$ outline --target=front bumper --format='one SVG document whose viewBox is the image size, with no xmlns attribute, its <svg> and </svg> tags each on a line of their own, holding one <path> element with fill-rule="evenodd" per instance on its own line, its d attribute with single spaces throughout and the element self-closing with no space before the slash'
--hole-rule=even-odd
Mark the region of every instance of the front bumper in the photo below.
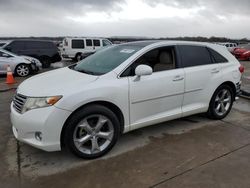
<svg viewBox="0 0 250 188">
<path fill-rule="evenodd" d="M 20 141 L 28 144 L 40 149 L 47 151 L 56 151 L 61 150 L 60 138 L 61 134 L 62 128 L 66 120 L 69 116 L 71 112 L 65 110 L 59 109 L 53 106 L 31 110 L 22 114 L 18 113 L 13 107 L 13 103 L 11 103 L 11 120 L 13 133 L 16 138 Z M 36 133 L 41 134 L 41 141 L 36 137 Z"/>
</svg>

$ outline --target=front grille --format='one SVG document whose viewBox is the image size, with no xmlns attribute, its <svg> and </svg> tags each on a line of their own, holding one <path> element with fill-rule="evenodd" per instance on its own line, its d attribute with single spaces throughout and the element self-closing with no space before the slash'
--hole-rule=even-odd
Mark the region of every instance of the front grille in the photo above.
<svg viewBox="0 0 250 188">
<path fill-rule="evenodd" d="M 17 93 L 17 95 L 16 93 L 13 99 L 13 106 L 15 110 L 19 113 L 21 113 L 24 105 L 27 99 L 27 97 Z"/>
</svg>

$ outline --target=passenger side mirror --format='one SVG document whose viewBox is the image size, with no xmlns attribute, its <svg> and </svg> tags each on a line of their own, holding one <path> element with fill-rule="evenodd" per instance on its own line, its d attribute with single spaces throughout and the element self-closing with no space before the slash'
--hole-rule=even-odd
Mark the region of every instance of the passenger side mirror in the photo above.
<svg viewBox="0 0 250 188">
<path fill-rule="evenodd" d="M 147 65 L 140 65 L 138 66 L 137 66 L 135 70 L 135 74 L 139 77 L 143 76 L 150 75 L 154 72 L 153 71 L 151 67 Z"/>
</svg>

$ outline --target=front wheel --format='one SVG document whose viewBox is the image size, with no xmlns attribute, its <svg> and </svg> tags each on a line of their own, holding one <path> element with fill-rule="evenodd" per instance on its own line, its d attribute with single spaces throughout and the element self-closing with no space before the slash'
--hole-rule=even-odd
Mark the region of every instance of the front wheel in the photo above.
<svg viewBox="0 0 250 188">
<path fill-rule="evenodd" d="M 16 66 L 15 72 L 18 76 L 23 77 L 25 77 L 29 75 L 30 73 L 30 69 L 29 65 L 25 64 L 20 64 Z"/>
<path fill-rule="evenodd" d="M 71 117 L 66 126 L 65 133 L 64 137 L 66 146 L 76 155 L 79 157 L 87 159 L 92 159 L 103 156 L 105 154 L 110 151 L 117 141 L 120 131 L 120 125 L 118 120 L 116 116 L 112 111 L 107 108 L 103 106 L 97 105 L 92 105 L 79 111 Z"/>
<path fill-rule="evenodd" d="M 216 90 L 210 102 L 208 113 L 208 115 L 210 118 L 219 120 L 224 118 L 228 115 L 231 110 L 233 103 L 233 95 L 234 97 L 231 87 L 230 87 L 226 85 L 222 85 Z"/>
</svg>

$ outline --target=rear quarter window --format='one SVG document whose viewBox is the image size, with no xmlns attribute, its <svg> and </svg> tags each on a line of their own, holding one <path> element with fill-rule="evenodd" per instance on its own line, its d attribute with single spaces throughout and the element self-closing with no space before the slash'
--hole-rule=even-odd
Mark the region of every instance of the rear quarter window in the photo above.
<svg viewBox="0 0 250 188">
<path fill-rule="evenodd" d="M 180 45 L 182 46 L 178 46 L 178 48 L 180 52 L 182 64 L 183 67 L 189 67 L 205 65 L 211 64 L 213 63 L 209 52 L 207 48 L 202 46 Z"/>
<path fill-rule="evenodd" d="M 212 59 L 214 63 L 225 63 L 229 61 L 223 56 L 221 54 L 210 48 L 208 48 L 208 50 L 210 53 Z"/>
</svg>

